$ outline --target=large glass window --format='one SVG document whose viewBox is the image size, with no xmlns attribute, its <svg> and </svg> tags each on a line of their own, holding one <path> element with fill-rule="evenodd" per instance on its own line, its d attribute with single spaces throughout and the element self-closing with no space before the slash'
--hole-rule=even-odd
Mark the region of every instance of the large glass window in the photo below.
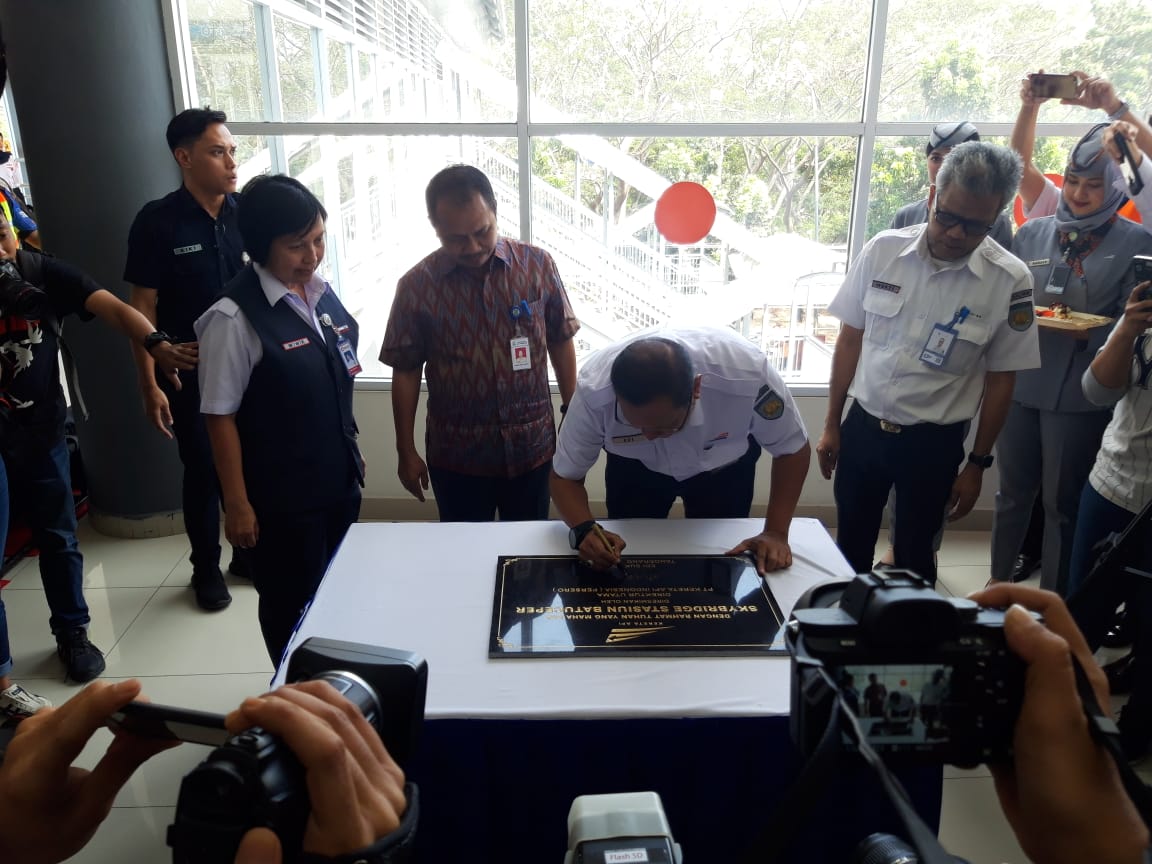
<svg viewBox="0 0 1152 864">
<path fill-rule="evenodd" d="M 240 141 L 242 179 L 269 170 L 296 175 L 321 197 L 330 215 L 327 273 L 361 323 L 366 374 L 388 376 L 376 360 L 397 278 L 438 245 L 425 214 L 424 187 L 435 170 L 457 161 L 478 165 L 498 190 L 501 231 L 542 246 L 555 256 L 583 326 L 577 340 L 580 357 L 640 327 L 705 323 L 731 327 L 762 348 L 790 382 L 825 384 L 838 325 L 826 312 L 852 256 L 904 206 L 928 193 L 924 145 L 935 122 L 973 119 L 986 139 L 1006 143 L 1019 107 L 1020 78 L 1037 68 L 1107 74 L 1133 107 L 1152 108 L 1152 4 L 1146 0 L 1035 1 L 973 0 L 960 9 L 920 0 L 545 0 L 172 0 L 184 6 L 186 80 L 194 102 L 224 109 Z M 654 226 L 655 202 L 670 184 L 686 179 L 708 187 L 719 209 L 710 235 L 693 245 L 668 244 Z M 1043 171 L 1058 173 L 1075 138 L 1102 114 L 1052 102 L 1042 108 L 1035 160 Z M 359 124 L 347 134 L 333 134 L 343 122 Z"/>
<path fill-rule="evenodd" d="M 1013 122 L 1018 111 L 1021 77 L 1040 68 L 1052 73 L 1084 72 L 1107 75 L 1123 94 L 1139 95 L 1141 106 L 1149 107 L 1149 62 L 1152 56 L 1152 6 L 1144 0 L 1087 0 L 1078 4 L 1060 0 L 1032 0 L 1026 3 L 997 0 L 970 0 L 961 6 L 928 0 L 889 0 L 879 105 L 880 121 L 960 119 Z M 1098 118 L 1086 116 L 1083 108 L 1050 103 L 1041 117 L 1045 122 L 1095 122 Z"/>
<path fill-rule="evenodd" d="M 255 8 L 246 0 L 190 0 L 188 7 L 189 33 L 198 102 L 226 111 L 233 120 L 253 121 L 266 119 L 264 83 L 260 73 L 260 51 L 257 41 Z"/>
<path fill-rule="evenodd" d="M 870 8 L 858 0 L 816 0 L 812 2 L 720 2 L 705 0 L 534 0 L 528 4 L 531 39 L 532 120 L 761 122 L 776 121 L 852 120 L 862 116 L 864 66 L 868 41 Z"/>
</svg>

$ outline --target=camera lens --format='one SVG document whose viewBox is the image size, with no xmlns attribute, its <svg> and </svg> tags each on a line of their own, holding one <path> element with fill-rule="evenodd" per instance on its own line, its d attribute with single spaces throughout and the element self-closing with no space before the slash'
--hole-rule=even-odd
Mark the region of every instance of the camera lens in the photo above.
<svg viewBox="0 0 1152 864">
<path fill-rule="evenodd" d="M 317 674 L 312 680 L 321 680 L 326 681 L 356 706 L 372 726 L 379 732 L 379 721 L 382 714 L 380 703 L 374 690 L 366 681 L 356 674 L 345 671 L 334 671 Z"/>
<path fill-rule="evenodd" d="M 854 859 L 859 864 L 916 864 L 920 859 L 914 850 L 903 840 L 895 835 L 883 833 L 875 833 L 862 840 L 855 850 Z"/>
</svg>

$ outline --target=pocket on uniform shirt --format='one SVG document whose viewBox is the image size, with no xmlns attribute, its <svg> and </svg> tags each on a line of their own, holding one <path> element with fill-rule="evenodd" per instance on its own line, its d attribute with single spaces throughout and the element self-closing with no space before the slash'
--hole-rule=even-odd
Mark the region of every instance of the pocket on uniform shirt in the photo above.
<svg viewBox="0 0 1152 864">
<path fill-rule="evenodd" d="M 969 371 L 977 362 L 989 342 L 991 331 L 987 323 L 982 320 L 970 318 L 956 327 L 958 335 L 954 341 L 952 350 L 940 371 L 959 376 Z"/>
<path fill-rule="evenodd" d="M 905 301 L 903 294 L 869 288 L 865 294 L 863 302 L 863 308 L 866 314 L 865 327 L 865 340 L 880 347 L 888 347 L 899 333 L 898 318 Z"/>
<path fill-rule="evenodd" d="M 528 306 L 530 313 L 528 317 L 528 321 L 532 333 L 537 335 L 543 344 L 547 344 L 547 322 L 546 318 L 547 308 L 547 299 L 540 299 L 535 301 L 529 301 Z"/>
</svg>

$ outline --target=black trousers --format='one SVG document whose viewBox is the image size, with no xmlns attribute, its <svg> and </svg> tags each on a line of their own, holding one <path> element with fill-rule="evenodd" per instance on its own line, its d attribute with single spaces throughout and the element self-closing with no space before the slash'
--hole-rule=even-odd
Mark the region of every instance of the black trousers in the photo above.
<svg viewBox="0 0 1152 864">
<path fill-rule="evenodd" d="M 259 595 L 259 621 L 268 653 L 274 664 L 279 664 L 293 632 L 304 610 L 312 598 L 349 527 L 357 521 L 362 497 L 358 488 L 344 500 L 327 508 L 281 513 L 257 512 L 259 535 L 252 557 L 253 582 Z"/>
<path fill-rule="evenodd" d="M 434 492 L 441 522 L 492 522 L 498 517 L 500 521 L 536 521 L 549 519 L 549 476 L 552 464 L 551 460 L 517 477 L 507 478 L 470 476 L 441 468 L 429 466 L 430 481 Z"/>
<path fill-rule="evenodd" d="M 220 491 L 205 422 L 200 411 L 200 393 L 197 376 L 194 372 L 181 375 L 182 390 L 174 391 L 164 377 L 158 374 L 157 379 L 168 398 L 173 420 L 173 432 L 177 441 L 179 456 L 183 465 L 182 501 L 185 530 L 191 546 L 190 559 L 194 572 L 210 573 L 219 567 L 221 551 L 219 540 L 220 534 Z"/>
<path fill-rule="evenodd" d="M 686 518 L 747 518 L 751 509 L 755 476 L 755 466 L 761 452 L 761 446 L 751 436 L 746 453 L 734 462 L 709 472 L 703 472 L 679 481 L 672 477 L 649 469 L 639 460 L 608 453 L 606 468 L 606 502 L 609 518 L 666 518 L 676 498 L 683 498 Z"/>
<path fill-rule="evenodd" d="M 837 544 L 855 573 L 870 572 L 885 504 L 891 488 L 896 487 L 896 520 L 900 528 L 896 538 L 895 566 L 911 570 L 935 583 L 937 575 L 932 542 L 964 455 L 964 422 L 947 425 L 921 424 L 903 427 L 899 434 L 882 430 L 880 422 L 854 403 L 841 427 L 841 447 L 834 478 L 834 492 L 837 508 Z"/>
</svg>

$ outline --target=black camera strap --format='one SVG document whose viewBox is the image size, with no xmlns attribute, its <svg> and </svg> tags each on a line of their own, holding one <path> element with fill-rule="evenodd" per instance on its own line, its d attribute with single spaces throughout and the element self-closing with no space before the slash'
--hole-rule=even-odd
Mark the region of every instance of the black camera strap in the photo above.
<svg viewBox="0 0 1152 864">
<path fill-rule="evenodd" d="M 1104 711 L 1096 700 L 1095 693 L 1083 667 L 1073 654 L 1072 660 L 1077 689 L 1092 737 L 1111 757 L 1116 766 L 1125 790 L 1146 825 L 1152 829 L 1152 791 L 1136 773 L 1129 763 L 1120 743 L 1120 731 L 1110 714 Z"/>
<path fill-rule="evenodd" d="M 922 864 L 954 864 L 959 860 L 944 850 L 933 832 L 917 813 L 905 789 L 868 743 L 838 687 L 823 667 L 815 671 L 824 679 L 825 686 L 835 695 L 830 709 L 829 720 L 818 746 L 768 824 L 742 859 L 743 864 L 772 864 L 782 861 L 798 830 L 807 820 L 827 786 L 834 781 L 840 755 L 843 751 L 842 735 L 846 735 L 866 762 L 877 774 L 883 788 L 905 828 L 907 839 L 918 854 Z"/>
</svg>

